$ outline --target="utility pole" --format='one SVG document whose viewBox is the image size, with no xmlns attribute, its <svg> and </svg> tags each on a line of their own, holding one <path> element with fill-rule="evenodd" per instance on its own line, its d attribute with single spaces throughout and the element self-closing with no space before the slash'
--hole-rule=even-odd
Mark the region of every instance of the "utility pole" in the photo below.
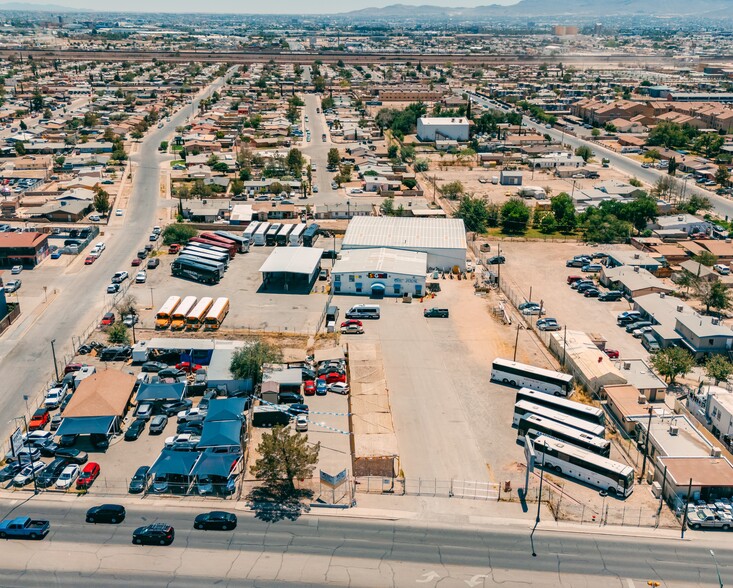
<svg viewBox="0 0 733 588">
<path fill-rule="evenodd" d="M 541 505 L 541 497 L 543 484 L 544 472 L 544 467 L 545 455 L 543 450 L 543 457 L 541 467 L 540 482 L 539 486 L 538 497 L 537 501 L 538 503 L 536 518 L 535 524 L 530 534 L 530 538 L 532 547 L 532 556 L 535 557 L 537 556 L 535 549 L 534 550 L 533 536 L 540 521 Z M 544 442 L 543 445 L 542 443 L 544 450 Z"/>
<path fill-rule="evenodd" d="M 518 345 L 518 341 L 520 328 L 520 323 L 518 320 L 517 325 L 517 326 L 515 342 L 514 348 L 513 361 L 516 361 Z"/>
<path fill-rule="evenodd" d="M 498 247 L 497 262 L 497 288 L 501 289 L 500 288 L 501 266 L 500 260 L 501 252 L 500 244 L 496 247 Z"/>
<path fill-rule="evenodd" d="M 692 478 L 689 479 L 687 498 L 686 496 L 685 506 L 682 525 L 681 530 L 681 538 L 684 539 L 684 535 L 687 527 L 688 521 L 688 509 L 691 496 Z"/>
<path fill-rule="evenodd" d="M 644 452 L 642 468 L 641 473 L 639 479 L 640 484 L 644 477 L 646 467 L 648 451 L 649 444 L 650 430 L 653 411 L 653 407 L 651 405 L 648 409 L 648 416 L 649 414 L 645 443 L 645 448 Z"/>
<path fill-rule="evenodd" d="M 711 548 L 710 553 L 711 555 L 715 564 L 717 576 L 718 576 L 719 588 L 724 588 L 724 585 L 720 574 L 720 570 L 718 564 L 714 551 Z"/>
<path fill-rule="evenodd" d="M 50 343 L 51 343 L 51 347 L 54 366 L 55 373 L 57 382 L 60 381 L 55 351 L 55 339 L 52 339 Z"/>
</svg>

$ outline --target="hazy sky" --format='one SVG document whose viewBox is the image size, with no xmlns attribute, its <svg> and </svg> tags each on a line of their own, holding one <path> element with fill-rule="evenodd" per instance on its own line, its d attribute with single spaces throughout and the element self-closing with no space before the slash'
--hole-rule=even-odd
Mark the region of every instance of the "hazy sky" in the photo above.
<svg viewBox="0 0 733 588">
<path fill-rule="evenodd" d="M 84 8 L 96 10 L 102 10 L 138 12 L 183 12 L 260 13 L 300 14 L 345 12 L 358 9 L 376 6 L 383 6 L 400 3 L 404 4 L 466 7 L 493 4 L 514 4 L 519 0 L 422 0 L 418 1 L 380 0 L 272 0 L 265 2 L 255 2 L 251 0 L 208 0 L 204 2 L 197 0 L 129 0 L 123 3 L 106 0 L 0 0 L 0 8 L 5 3 L 14 1 L 30 4 L 53 4 L 76 8 Z"/>
</svg>

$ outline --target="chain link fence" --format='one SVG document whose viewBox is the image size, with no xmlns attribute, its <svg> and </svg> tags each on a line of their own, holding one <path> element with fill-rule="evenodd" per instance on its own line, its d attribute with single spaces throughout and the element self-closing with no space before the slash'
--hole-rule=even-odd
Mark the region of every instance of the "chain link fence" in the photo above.
<svg viewBox="0 0 733 588">
<path fill-rule="evenodd" d="M 496 483 L 460 480 L 447 480 L 412 478 L 397 478 L 373 476 L 363 476 L 355 479 L 356 491 L 363 493 L 392 494 L 403 496 L 426 496 L 460 498 L 476 500 L 491 500 L 498 501 L 500 497 L 500 485 Z"/>
</svg>

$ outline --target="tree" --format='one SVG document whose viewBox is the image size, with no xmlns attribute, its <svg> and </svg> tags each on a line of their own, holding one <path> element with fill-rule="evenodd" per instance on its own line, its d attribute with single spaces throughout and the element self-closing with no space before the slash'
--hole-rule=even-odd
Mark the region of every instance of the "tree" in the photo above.
<svg viewBox="0 0 733 588">
<path fill-rule="evenodd" d="M 554 219 L 556 228 L 563 232 L 571 232 L 575 229 L 577 222 L 575 207 L 572 199 L 567 193 L 563 192 L 551 198 L 551 209 Z"/>
<path fill-rule="evenodd" d="M 328 168 L 337 168 L 340 161 L 340 157 L 339 152 L 337 148 L 330 148 L 327 155 L 327 164 Z"/>
<path fill-rule="evenodd" d="M 698 281 L 698 277 L 689 272 L 684 270 L 676 277 L 676 284 L 681 287 L 685 289 L 685 295 L 689 295 L 689 289 L 692 287 L 697 287 Z"/>
<path fill-rule="evenodd" d="M 726 165 L 721 164 L 716 172 L 715 176 L 715 180 L 721 187 L 725 187 L 729 184 L 731 175 Z"/>
<path fill-rule="evenodd" d="M 585 162 L 589 161 L 593 154 L 592 149 L 587 146 L 583 145 L 575 149 L 575 155 L 582 157 Z"/>
<path fill-rule="evenodd" d="M 196 236 L 197 232 L 195 228 L 181 223 L 175 223 L 167 226 L 166 227 L 163 232 L 163 242 L 167 245 L 175 243 L 181 244 Z"/>
<path fill-rule="evenodd" d="M 540 221 L 539 226 L 539 230 L 544 234 L 549 234 L 554 233 L 557 229 L 557 222 L 553 214 L 545 214 Z"/>
<path fill-rule="evenodd" d="M 19 156 L 23 156 L 26 154 L 26 150 L 24 145 L 22 141 L 16 141 L 14 147 L 17 155 Z"/>
<path fill-rule="evenodd" d="M 109 194 L 105 190 L 98 186 L 95 191 L 93 202 L 94 209 L 101 214 L 104 215 L 110 210 L 110 201 Z"/>
<path fill-rule="evenodd" d="M 257 448 L 257 453 L 260 457 L 251 468 L 251 472 L 256 478 L 272 486 L 284 483 L 289 491 L 294 491 L 294 479 L 303 479 L 311 477 L 317 463 L 320 449 L 320 441 L 314 445 L 308 443 L 308 436 L 292 431 L 288 428 L 276 425 L 270 433 L 263 433 L 261 441 Z"/>
<path fill-rule="evenodd" d="M 708 360 L 705 366 L 705 372 L 707 377 L 714 380 L 715 385 L 717 385 L 722 381 L 727 381 L 732 374 L 733 376 L 733 363 L 730 362 L 721 355 L 713 355 Z"/>
<path fill-rule="evenodd" d="M 233 355 L 230 364 L 230 371 L 236 379 L 245 380 L 251 380 L 255 385 L 261 381 L 263 364 L 268 363 L 276 363 L 282 361 L 282 355 L 281 350 L 277 347 L 260 339 L 251 338 L 246 340 L 244 346 L 236 351 Z"/>
<path fill-rule="evenodd" d="M 711 267 L 717 263 L 718 259 L 714 254 L 708 251 L 702 251 L 693 257 L 693 260 L 702 265 L 709 267 Z"/>
<path fill-rule="evenodd" d="M 644 157 L 653 161 L 660 160 L 661 156 L 660 152 L 656 149 L 650 149 L 645 152 Z"/>
<path fill-rule="evenodd" d="M 670 385 L 674 384 L 678 376 L 682 376 L 686 374 L 694 367 L 695 363 L 694 357 L 686 350 L 676 346 L 673 346 L 656 352 L 651 358 L 651 362 L 656 371 L 668 381 Z"/>
<path fill-rule="evenodd" d="M 127 327 L 123 322 L 116 322 L 108 328 L 107 333 L 109 343 L 115 345 L 129 345 L 130 339 Z"/>
<path fill-rule="evenodd" d="M 690 196 L 690 197 L 684 205 L 683 207 L 686 212 L 690 214 L 696 214 L 700 210 L 708 210 L 712 208 L 712 204 L 709 198 L 703 195 L 694 194 Z"/>
<path fill-rule="evenodd" d="M 530 217 L 530 210 L 523 200 L 516 198 L 512 198 L 501 207 L 501 220 L 502 230 L 507 233 L 521 233 L 525 231 Z"/>
<path fill-rule="evenodd" d="M 600 129 L 596 128 L 593 128 L 591 132 L 591 135 L 595 138 L 599 137 L 601 134 L 601 133 Z"/>
<path fill-rule="evenodd" d="M 315 92 L 320 93 L 324 92 L 326 88 L 326 81 L 324 77 L 319 75 L 314 77 L 312 81 L 314 86 Z"/>
<path fill-rule="evenodd" d="M 702 291 L 701 302 L 706 306 L 706 314 L 709 313 L 711 307 L 716 309 L 719 312 L 729 309 L 731 306 L 730 292 L 727 286 L 723 283 L 716 280 L 703 292 Z"/>
<path fill-rule="evenodd" d="M 243 193 L 244 189 L 244 184 L 242 180 L 233 180 L 231 183 L 231 193 L 235 196 L 237 196 Z"/>
<path fill-rule="evenodd" d="M 635 187 L 640 187 L 642 186 L 642 182 L 637 178 L 636 177 L 632 177 L 629 181 L 629 184 Z"/>
<path fill-rule="evenodd" d="M 467 195 L 462 198 L 455 216 L 464 220 L 466 230 L 479 233 L 485 232 L 487 228 L 489 213 L 485 201 L 482 199 Z"/>
<path fill-rule="evenodd" d="M 167 141 L 161 141 L 159 147 L 159 151 L 164 152 L 166 152 L 168 148 L 169 144 L 169 142 Z"/>
<path fill-rule="evenodd" d="M 19 128 L 24 131 L 28 128 L 26 123 L 24 122 L 26 121 L 21 120 L 20 123 Z"/>
<path fill-rule="evenodd" d="M 417 184 L 417 181 L 413 178 L 402 178 L 402 183 L 407 189 L 411 190 L 415 188 Z"/>
<path fill-rule="evenodd" d="M 414 170 L 416 173 L 420 172 L 424 172 L 428 171 L 429 167 L 429 160 L 422 158 L 418 158 L 420 159 L 416 159 L 413 165 Z"/>
<path fill-rule="evenodd" d="M 624 216 L 624 220 L 629 220 L 638 231 L 645 229 L 648 223 L 654 221 L 657 217 L 657 201 L 645 195 L 627 203 L 623 210 Z"/>
<path fill-rule="evenodd" d="M 678 165 L 677 161 L 675 157 L 671 157 L 668 162 L 668 169 L 667 167 L 668 174 L 673 176 L 677 173 L 676 172 Z"/>
<path fill-rule="evenodd" d="M 384 216 L 394 216 L 395 211 L 394 210 L 394 199 L 389 197 L 385 198 L 380 207 L 381 211 Z"/>
<path fill-rule="evenodd" d="M 453 200 L 464 194 L 465 190 L 463 184 L 458 180 L 442 185 L 438 189 L 443 196 L 444 197 Z"/>
<path fill-rule="evenodd" d="M 301 176 L 302 168 L 305 162 L 305 158 L 299 149 L 295 148 L 291 148 L 288 153 L 285 161 L 286 165 L 292 174 L 296 176 Z"/>
<path fill-rule="evenodd" d="M 211 165 L 212 171 L 214 171 L 220 173 L 226 173 L 229 171 L 229 167 L 228 163 L 219 161 L 212 166 Z"/>
<path fill-rule="evenodd" d="M 398 147 L 396 144 L 392 144 L 388 146 L 387 154 L 388 153 L 388 158 L 392 159 L 396 158 L 398 154 Z"/>
</svg>

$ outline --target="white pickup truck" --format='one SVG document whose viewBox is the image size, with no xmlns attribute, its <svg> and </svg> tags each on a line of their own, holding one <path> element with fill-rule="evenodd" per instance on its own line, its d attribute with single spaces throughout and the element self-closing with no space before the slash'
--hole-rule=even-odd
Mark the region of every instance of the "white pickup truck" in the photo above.
<svg viewBox="0 0 733 588">
<path fill-rule="evenodd" d="M 688 523 L 691 529 L 697 530 L 703 528 L 719 528 L 725 530 L 730 530 L 733 525 L 733 518 L 725 518 L 716 514 L 711 510 L 703 508 L 689 513 L 688 516 Z"/>
</svg>

